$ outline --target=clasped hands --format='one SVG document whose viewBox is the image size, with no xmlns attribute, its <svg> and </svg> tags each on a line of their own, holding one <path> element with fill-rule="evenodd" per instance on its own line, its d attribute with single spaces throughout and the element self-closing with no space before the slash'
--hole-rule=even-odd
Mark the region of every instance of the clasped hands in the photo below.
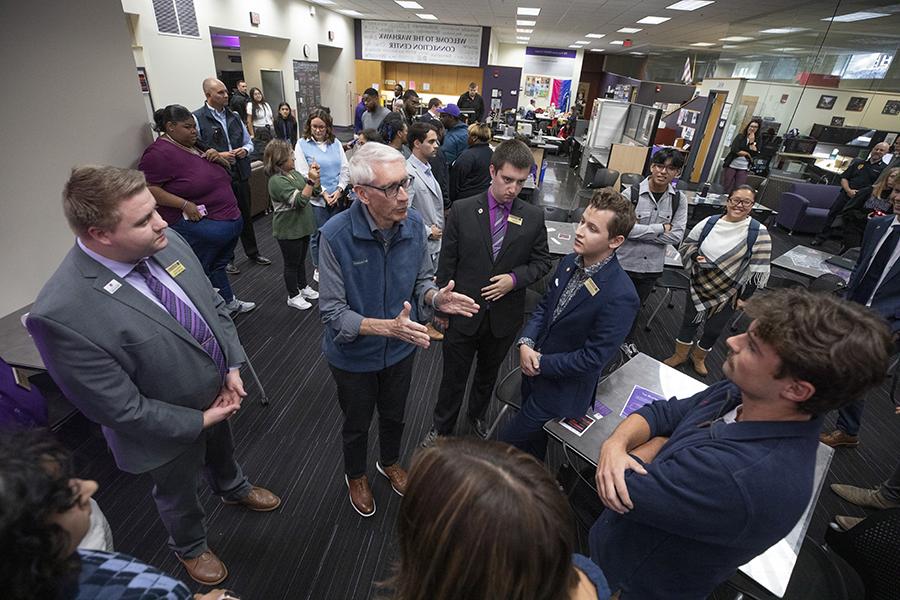
<svg viewBox="0 0 900 600">
<path fill-rule="evenodd" d="M 240 409 L 242 401 L 247 394 L 244 388 L 239 369 L 231 369 L 226 375 L 224 383 L 217 396 L 210 406 L 203 413 L 203 427 L 206 428 L 216 424 L 232 416 Z"/>
<path fill-rule="evenodd" d="M 428 348 L 430 344 L 430 339 L 425 325 L 415 322 L 410 319 L 411 306 L 409 302 L 404 302 L 403 310 L 391 321 L 390 336 L 407 342 L 423 348 Z M 445 314 L 453 314 L 470 317 L 478 312 L 479 306 L 473 299 L 465 295 L 453 291 L 456 283 L 452 280 L 444 287 L 437 291 L 433 298 L 433 303 L 436 309 Z"/>
</svg>

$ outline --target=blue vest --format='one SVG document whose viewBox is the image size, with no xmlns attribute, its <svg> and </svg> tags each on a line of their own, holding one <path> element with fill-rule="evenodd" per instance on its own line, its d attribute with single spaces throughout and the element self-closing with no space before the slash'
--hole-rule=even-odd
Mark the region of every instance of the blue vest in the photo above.
<svg viewBox="0 0 900 600">
<path fill-rule="evenodd" d="M 318 163 L 320 167 L 321 183 L 322 189 L 329 193 L 334 192 L 338 185 L 341 167 L 340 143 L 337 139 L 328 145 L 325 152 L 322 151 L 316 142 L 310 139 L 302 138 L 298 141 L 298 145 L 306 158 L 308 165 L 314 161 Z"/>
<path fill-rule="evenodd" d="M 227 128 L 227 132 L 223 132 L 221 124 L 211 113 L 210 109 L 205 105 L 193 112 L 198 124 L 198 136 L 205 146 L 224 153 L 230 149 L 237 149 L 243 146 L 244 125 L 235 112 L 227 108 L 225 109 Z M 232 178 L 244 181 L 249 179 L 251 171 L 251 162 L 248 155 L 237 160 L 232 167 Z"/>
<path fill-rule="evenodd" d="M 411 208 L 386 250 L 383 243 L 374 237 L 363 211 L 367 210 L 362 202 L 356 201 L 346 210 L 331 218 L 319 231 L 325 237 L 339 264 L 344 285 L 346 302 L 350 309 L 368 318 L 393 319 L 402 311 L 404 301 L 409 301 L 413 307 L 410 319 L 417 320 L 417 304 L 413 296 L 416 279 L 426 251 L 425 227 L 420 214 Z M 359 336 L 353 342 L 340 344 L 334 343 L 335 331 L 326 324 L 323 336 L 323 351 L 329 363 L 342 370 L 353 372 L 372 372 L 394 365 L 410 355 L 416 347 L 397 339 L 378 336 Z"/>
</svg>

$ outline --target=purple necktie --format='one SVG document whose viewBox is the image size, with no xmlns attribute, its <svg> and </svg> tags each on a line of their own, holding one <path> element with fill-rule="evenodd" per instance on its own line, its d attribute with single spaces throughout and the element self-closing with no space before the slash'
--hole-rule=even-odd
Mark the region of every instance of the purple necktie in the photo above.
<svg viewBox="0 0 900 600">
<path fill-rule="evenodd" d="M 495 209 L 496 219 L 492 226 L 491 234 L 492 242 L 492 256 L 495 261 L 502 246 L 507 226 L 507 222 L 508 214 L 505 206 L 498 203 Z"/>
<path fill-rule="evenodd" d="M 151 273 L 146 259 L 141 261 L 134 267 L 134 271 L 142 276 L 150 289 L 159 300 L 163 306 L 190 334 L 210 356 L 215 363 L 221 376 L 224 377 L 227 370 L 223 353 L 214 335 L 204 320 L 173 292 Z"/>
</svg>

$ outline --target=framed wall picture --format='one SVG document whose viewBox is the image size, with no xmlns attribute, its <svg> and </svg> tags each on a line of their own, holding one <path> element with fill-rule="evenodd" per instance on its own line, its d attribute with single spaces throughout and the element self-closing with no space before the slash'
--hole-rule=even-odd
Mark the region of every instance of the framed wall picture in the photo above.
<svg viewBox="0 0 900 600">
<path fill-rule="evenodd" d="M 836 102 L 837 96 L 825 95 L 821 95 L 818 102 L 817 107 L 818 109 L 832 110 Z"/>
<path fill-rule="evenodd" d="M 843 117 L 833 117 L 832 116 L 830 125 L 833 126 L 838 127 L 842 127 L 844 126 L 845 118 Z"/>
<path fill-rule="evenodd" d="M 867 102 L 867 98 L 863 97 L 851 97 L 848 102 L 846 109 L 847 111 L 858 112 L 862 112 Z"/>
<path fill-rule="evenodd" d="M 882 111 L 882 114 L 893 115 L 900 115 L 900 100 L 888 100 L 885 105 Z"/>
</svg>

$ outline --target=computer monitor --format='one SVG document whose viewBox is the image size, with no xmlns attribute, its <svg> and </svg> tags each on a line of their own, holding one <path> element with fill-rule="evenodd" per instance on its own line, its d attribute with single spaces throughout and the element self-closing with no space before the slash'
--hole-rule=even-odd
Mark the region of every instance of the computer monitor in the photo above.
<svg viewBox="0 0 900 600">
<path fill-rule="evenodd" d="M 532 133 L 532 123 L 528 122 L 521 122 L 521 121 L 517 123 L 517 133 L 531 137 Z"/>
</svg>

